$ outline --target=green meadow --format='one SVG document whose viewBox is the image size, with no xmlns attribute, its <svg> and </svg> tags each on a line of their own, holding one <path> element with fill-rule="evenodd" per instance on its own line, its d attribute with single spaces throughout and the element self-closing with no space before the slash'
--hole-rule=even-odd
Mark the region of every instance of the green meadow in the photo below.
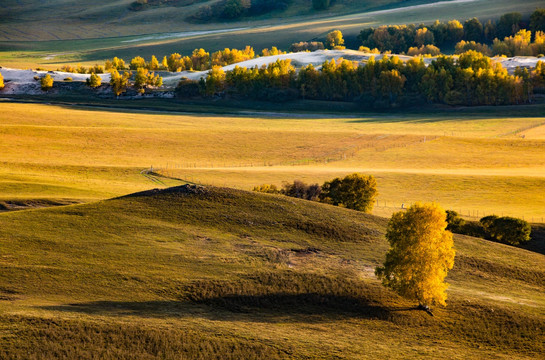
<svg viewBox="0 0 545 360">
<path fill-rule="evenodd" d="M 388 245 L 384 239 L 386 219 L 327 205 L 292 198 L 213 187 L 192 189 L 187 187 L 148 192 L 88 204 L 0 213 L 0 343 L 0 358 L 9 359 L 79 358 L 84 359 L 178 359 L 285 359 L 464 358 L 535 359 L 545 351 L 544 255 L 479 239 L 455 236 L 456 263 L 449 275 L 448 307 L 434 309 L 434 317 L 416 309 L 414 304 L 383 288 L 374 276 L 374 267 L 381 263 Z"/>
</svg>

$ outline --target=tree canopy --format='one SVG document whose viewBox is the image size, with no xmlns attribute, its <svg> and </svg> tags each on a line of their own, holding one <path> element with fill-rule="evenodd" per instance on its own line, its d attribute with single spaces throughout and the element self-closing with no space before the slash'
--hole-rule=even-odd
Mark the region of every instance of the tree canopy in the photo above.
<svg viewBox="0 0 545 360">
<path fill-rule="evenodd" d="M 390 245 L 383 267 L 376 267 L 376 274 L 384 285 L 406 298 L 418 301 L 420 305 L 427 306 L 438 304 L 445 306 L 447 297 L 446 291 L 448 284 L 444 281 L 449 270 L 453 268 L 455 252 L 453 245 L 452 233 L 444 229 L 447 227 L 445 211 L 436 204 L 417 204 L 413 205 L 405 212 L 401 211 L 393 214 L 388 224 L 386 237 Z"/>
</svg>

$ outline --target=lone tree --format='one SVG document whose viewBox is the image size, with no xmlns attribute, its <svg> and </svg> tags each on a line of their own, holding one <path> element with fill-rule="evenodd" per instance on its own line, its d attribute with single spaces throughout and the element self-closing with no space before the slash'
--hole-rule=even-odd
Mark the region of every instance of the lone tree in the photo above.
<svg viewBox="0 0 545 360">
<path fill-rule="evenodd" d="M 320 196 L 321 201 L 332 204 L 337 206 L 341 205 L 347 208 L 368 213 L 372 211 L 375 200 L 378 195 L 376 180 L 372 175 L 367 176 L 359 173 L 355 173 L 342 178 L 336 178 L 323 184 L 322 188 L 322 192 Z"/>
<path fill-rule="evenodd" d="M 123 72 L 123 74 L 120 74 L 117 70 L 113 69 L 110 73 L 111 73 L 110 85 L 112 86 L 113 91 L 116 96 L 118 96 L 126 91 L 128 86 L 130 77 L 131 77 L 131 73 L 129 72 Z"/>
<path fill-rule="evenodd" d="M 327 48 L 339 50 L 345 49 L 344 45 L 344 41 L 342 33 L 340 30 L 335 30 L 327 34 L 326 41 Z"/>
<path fill-rule="evenodd" d="M 4 79 L 1 73 L 0 74 L 0 89 L 1 91 L 4 87 Z"/>
<path fill-rule="evenodd" d="M 46 91 L 52 88 L 53 86 L 54 81 L 52 77 L 48 74 L 45 75 L 47 76 L 45 76 L 40 79 L 41 89 L 45 91 Z"/>
<path fill-rule="evenodd" d="M 448 285 L 444 280 L 449 270 L 453 268 L 455 252 L 453 245 L 452 233 L 446 230 L 446 212 L 436 204 L 423 204 L 417 203 L 409 208 L 406 212 L 398 212 L 393 215 L 388 224 L 386 236 L 390 244 L 390 248 L 383 266 L 376 268 L 375 273 L 386 287 L 390 288 L 402 296 L 419 302 L 420 307 L 429 311 L 429 306 L 437 304 L 446 306 L 446 290 Z"/>
<path fill-rule="evenodd" d="M 86 84 L 90 87 L 95 88 L 100 86 L 102 81 L 101 77 L 100 77 L 94 73 L 91 73 L 90 77 L 87 79 L 86 80 Z"/>
</svg>

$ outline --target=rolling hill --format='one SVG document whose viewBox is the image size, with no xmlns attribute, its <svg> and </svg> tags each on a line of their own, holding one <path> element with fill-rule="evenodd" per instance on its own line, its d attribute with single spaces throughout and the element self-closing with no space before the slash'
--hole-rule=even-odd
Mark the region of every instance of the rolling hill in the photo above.
<svg viewBox="0 0 545 360">
<path fill-rule="evenodd" d="M 95 203 L 0 214 L 0 357 L 4 359 L 78 358 L 125 359 L 181 358 L 211 359 L 408 358 L 500 358 L 535 359 L 545 351 L 544 255 L 468 237 L 455 236 L 457 255 L 454 270 L 450 272 L 448 308 L 435 310 L 434 318 L 380 286 L 372 271 L 381 262 L 388 247 L 384 238 L 385 219 L 327 205 L 278 196 L 211 187 L 184 186 L 159 190 L 152 190 Z"/>
<path fill-rule="evenodd" d="M 436 20 L 468 19 L 476 16 L 484 21 L 498 18 L 504 13 L 516 11 L 527 16 L 538 7 L 543 5 L 542 0 L 529 0 L 522 3 L 505 0 L 450 0 L 442 1 L 420 0 L 373 0 L 367 1 L 339 0 L 327 11 L 312 11 L 310 0 L 295 0 L 287 10 L 281 12 L 277 11 L 256 17 L 243 17 L 237 20 L 203 23 L 187 21 L 187 17 L 203 5 L 214 3 L 215 1 L 190 2 L 189 6 L 153 6 L 143 11 L 129 11 L 130 0 L 104 1 L 85 1 L 63 0 L 50 1 L 22 0 L 9 0 L 0 11 L 0 65 L 17 67 L 40 66 L 55 68 L 61 64 L 79 62 L 91 64 L 116 56 L 130 59 L 136 56 L 150 57 L 154 54 L 159 57 L 176 52 L 186 54 L 199 47 L 214 51 L 226 48 L 243 48 L 247 45 L 253 46 L 257 51 L 275 46 L 285 50 L 294 42 L 324 39 L 327 33 L 334 29 L 341 29 L 346 38 L 354 42 L 356 37 L 363 28 L 391 24 L 432 23 Z"/>
</svg>

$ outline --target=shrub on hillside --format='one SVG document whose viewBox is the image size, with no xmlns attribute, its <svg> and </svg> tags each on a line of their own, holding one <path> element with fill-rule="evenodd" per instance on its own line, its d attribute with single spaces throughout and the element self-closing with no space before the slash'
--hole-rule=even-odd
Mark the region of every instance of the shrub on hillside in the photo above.
<svg viewBox="0 0 545 360">
<path fill-rule="evenodd" d="M 466 223 L 464 219 L 460 217 L 458 213 L 455 211 L 451 210 L 447 210 L 446 213 L 447 228 L 446 229 L 452 232 L 459 233 L 460 233 Z"/>
<path fill-rule="evenodd" d="M 287 196 L 304 199 L 312 201 L 318 201 L 322 192 L 322 188 L 320 185 L 316 184 L 309 185 L 299 180 L 296 180 L 292 183 L 285 183 L 282 188 L 281 193 Z"/>
<path fill-rule="evenodd" d="M 275 184 L 264 184 L 262 185 L 253 187 L 253 191 L 258 192 L 267 193 L 276 194 L 280 193 L 280 191 Z"/>
<path fill-rule="evenodd" d="M 521 219 L 510 217 L 498 217 L 493 215 L 482 218 L 480 221 L 487 237 L 493 240 L 507 244 L 516 245 L 526 242 L 530 240 L 531 228 L 528 222 Z"/>
</svg>

